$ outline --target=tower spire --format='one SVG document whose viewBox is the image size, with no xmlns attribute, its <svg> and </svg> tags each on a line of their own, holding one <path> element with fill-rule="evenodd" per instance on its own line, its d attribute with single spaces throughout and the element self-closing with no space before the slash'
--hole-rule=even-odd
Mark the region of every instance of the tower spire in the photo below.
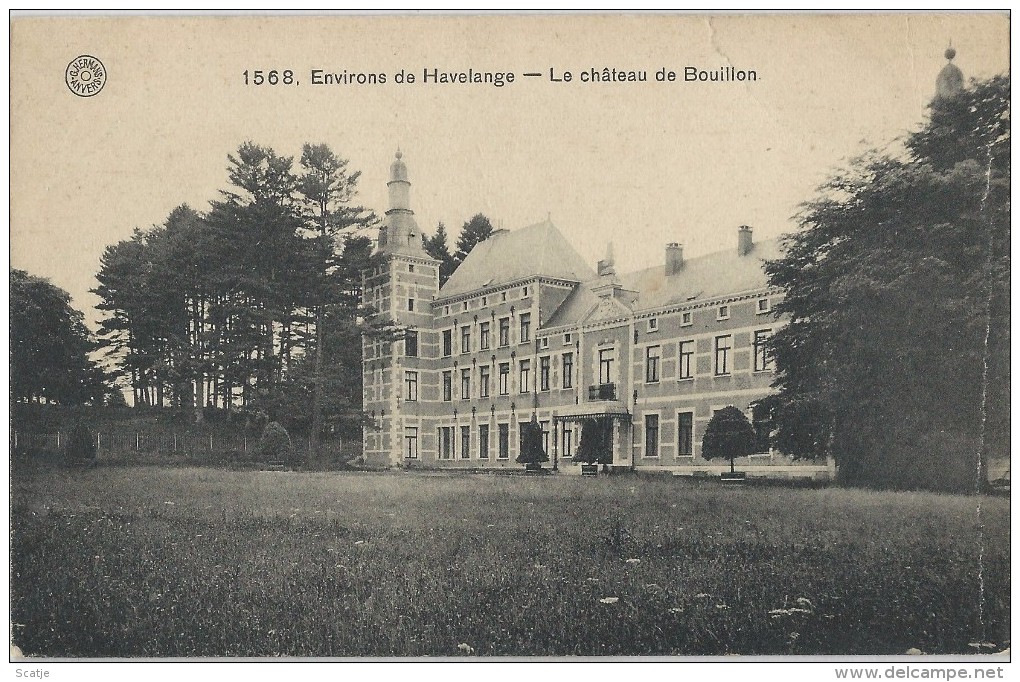
<svg viewBox="0 0 1020 682">
<path fill-rule="evenodd" d="M 398 146 L 395 154 L 395 158 L 390 167 L 390 175 L 387 183 L 389 204 L 384 223 L 380 228 L 378 250 L 383 252 L 417 256 L 425 256 L 421 233 L 417 225 L 410 202 L 410 184 L 407 166 L 402 159 L 403 153 Z"/>
<path fill-rule="evenodd" d="M 957 53 L 950 40 L 949 46 L 944 53 L 947 63 L 940 72 L 936 80 L 936 92 L 934 100 L 936 101 L 949 99 L 960 93 L 963 89 L 964 78 L 961 70 L 952 61 L 955 57 Z"/>
</svg>

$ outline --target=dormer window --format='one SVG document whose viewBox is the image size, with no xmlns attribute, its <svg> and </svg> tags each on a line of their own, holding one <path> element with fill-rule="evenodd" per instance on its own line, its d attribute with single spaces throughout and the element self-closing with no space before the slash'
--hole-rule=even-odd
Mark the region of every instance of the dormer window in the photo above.
<svg viewBox="0 0 1020 682">
<path fill-rule="evenodd" d="M 722 305 L 718 307 L 717 320 L 724 320 L 729 319 L 730 315 L 730 309 L 728 305 Z"/>
</svg>

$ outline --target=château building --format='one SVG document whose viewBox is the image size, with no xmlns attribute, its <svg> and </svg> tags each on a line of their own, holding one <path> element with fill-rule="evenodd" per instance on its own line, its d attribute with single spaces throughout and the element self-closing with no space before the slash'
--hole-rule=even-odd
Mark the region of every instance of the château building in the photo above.
<svg viewBox="0 0 1020 682">
<path fill-rule="evenodd" d="M 378 310 L 379 315 L 411 330 L 400 342 L 364 337 L 364 455 L 368 465 L 446 468 L 517 468 L 521 424 L 537 417 L 551 468 L 568 474 L 580 471 L 572 462 L 584 424 L 596 419 L 614 469 L 663 470 L 681 474 L 713 474 L 728 468 L 727 461 L 701 458 L 701 440 L 714 411 L 733 404 L 747 415 L 757 434 L 756 454 L 736 461 L 750 475 L 829 476 L 828 466 L 792 461 L 771 449 L 771 425 L 755 402 L 769 394 L 774 372 L 767 339 L 785 323 L 772 312 L 782 293 L 768 286 L 762 262 L 780 255 L 777 241 L 754 242 L 752 227 L 735 228 L 731 247 L 689 260 L 678 243 L 665 244 L 662 261 L 635 273 L 617 273 L 611 252 L 592 269 L 549 220 L 516 230 L 499 229 L 476 246 L 444 285 L 439 287 L 439 263 L 425 252 L 411 206 L 408 169 L 398 151 L 390 171 L 388 211 L 377 244 L 378 265 L 364 276 L 364 302 Z"/>
</svg>

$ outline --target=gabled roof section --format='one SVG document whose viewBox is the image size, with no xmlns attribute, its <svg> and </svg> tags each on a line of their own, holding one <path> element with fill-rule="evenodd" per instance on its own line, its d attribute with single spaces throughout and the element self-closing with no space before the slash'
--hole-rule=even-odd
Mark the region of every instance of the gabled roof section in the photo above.
<svg viewBox="0 0 1020 682">
<path fill-rule="evenodd" d="M 441 289 L 437 298 L 446 298 L 519 280 L 537 277 L 546 277 L 581 282 L 593 279 L 596 275 L 549 220 L 516 230 L 497 230 L 486 240 L 477 244 Z"/>
</svg>

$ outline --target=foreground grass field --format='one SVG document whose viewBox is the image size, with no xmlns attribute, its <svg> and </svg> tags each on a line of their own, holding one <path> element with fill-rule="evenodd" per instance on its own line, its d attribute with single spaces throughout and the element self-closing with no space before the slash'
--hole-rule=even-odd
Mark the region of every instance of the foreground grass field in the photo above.
<svg viewBox="0 0 1020 682">
<path fill-rule="evenodd" d="M 753 488 L 734 490 L 670 479 L 627 476 L 583 480 L 578 477 L 425 476 L 418 474 L 308 474 L 109 466 L 82 472 L 54 470 L 15 474 L 12 483 L 12 640 L 29 656 L 310 656 L 768 654 L 897 654 L 914 647 L 928 653 L 974 653 L 1001 649 L 1009 636 L 1009 507 L 1007 499 L 821 489 Z"/>
</svg>

